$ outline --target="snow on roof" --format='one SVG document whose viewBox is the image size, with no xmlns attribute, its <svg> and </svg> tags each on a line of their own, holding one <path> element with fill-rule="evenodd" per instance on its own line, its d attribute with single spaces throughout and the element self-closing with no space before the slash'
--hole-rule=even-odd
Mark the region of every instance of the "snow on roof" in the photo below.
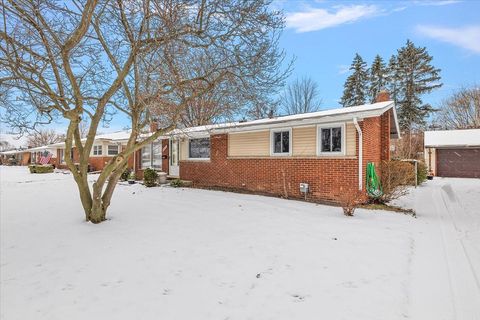
<svg viewBox="0 0 480 320">
<path fill-rule="evenodd" d="M 8 143 L 8 145 L 15 149 L 26 148 L 27 146 L 27 137 L 23 136 L 20 137 L 16 135 L 12 134 L 0 134 L 0 141 Z"/>
<path fill-rule="evenodd" d="M 425 147 L 440 147 L 463 146 L 480 146 L 480 129 L 465 129 L 463 130 L 452 130 L 430 131 L 425 131 L 424 136 L 424 143 Z"/>
<path fill-rule="evenodd" d="M 387 101 L 372 104 L 368 104 L 345 108 L 332 109 L 315 112 L 276 117 L 272 118 L 268 118 L 242 122 L 233 122 L 200 126 L 174 130 L 171 134 L 186 134 L 198 132 L 213 131 L 255 127 L 262 125 L 271 125 L 288 122 L 309 120 L 314 119 L 327 119 L 330 121 L 337 121 L 346 117 L 354 117 L 363 118 L 375 116 L 379 116 L 392 107 L 394 111 L 394 118 L 395 125 L 391 128 L 395 130 L 394 134 L 399 134 L 398 123 L 396 117 L 396 113 L 393 101 Z"/>
<path fill-rule="evenodd" d="M 98 135 L 95 138 L 95 140 L 128 140 L 130 136 L 131 132 L 131 130 L 123 130 L 125 131 L 120 131 L 109 133 Z"/>
</svg>

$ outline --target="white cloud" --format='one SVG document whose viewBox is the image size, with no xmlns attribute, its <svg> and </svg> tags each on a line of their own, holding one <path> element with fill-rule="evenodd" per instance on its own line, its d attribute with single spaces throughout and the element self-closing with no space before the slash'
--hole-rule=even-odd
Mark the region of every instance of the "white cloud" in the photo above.
<svg viewBox="0 0 480 320">
<path fill-rule="evenodd" d="M 421 34 L 425 36 L 463 48 L 478 54 L 480 54 L 480 25 L 476 26 L 470 26 L 459 28 L 453 28 L 433 26 L 418 26 L 417 31 Z"/>
<path fill-rule="evenodd" d="M 424 6 L 442 6 L 454 4 L 462 2 L 463 1 L 457 0 L 435 0 L 431 1 L 427 0 L 423 0 L 419 1 L 413 1 L 414 4 Z"/>
<path fill-rule="evenodd" d="M 332 9 L 334 10 L 329 10 L 321 8 L 308 8 L 303 11 L 288 13 L 286 19 L 287 27 L 295 29 L 295 31 L 300 33 L 320 30 L 348 23 L 352 23 L 359 20 L 375 16 L 381 13 L 381 11 L 376 5 L 351 5 L 347 6 L 339 6 Z"/>
<path fill-rule="evenodd" d="M 339 65 L 338 68 L 338 74 L 341 75 L 345 74 L 350 72 L 350 66 L 348 65 Z"/>
</svg>

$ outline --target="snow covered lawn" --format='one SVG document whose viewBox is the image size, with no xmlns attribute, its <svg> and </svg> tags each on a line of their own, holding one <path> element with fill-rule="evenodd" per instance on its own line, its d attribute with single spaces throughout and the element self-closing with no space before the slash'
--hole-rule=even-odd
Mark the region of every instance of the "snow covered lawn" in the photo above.
<svg viewBox="0 0 480 320">
<path fill-rule="evenodd" d="M 139 185 L 118 185 L 109 214 L 110 220 L 99 225 L 85 224 L 72 176 L 59 173 L 31 176 L 25 167 L 0 167 L 1 257 L 1 319 L 19 319 L 196 319 L 480 319 L 480 180 L 456 179 L 436 179 L 415 190 L 401 202 L 416 209 L 419 218 L 391 212 L 359 210 L 353 218 L 344 217 L 340 208 L 259 196 L 190 189 L 164 187 L 147 189 Z"/>
</svg>

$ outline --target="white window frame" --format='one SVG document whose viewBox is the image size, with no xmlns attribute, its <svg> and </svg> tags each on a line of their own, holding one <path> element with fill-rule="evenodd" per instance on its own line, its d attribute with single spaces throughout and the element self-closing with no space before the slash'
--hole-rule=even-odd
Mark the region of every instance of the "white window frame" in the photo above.
<svg viewBox="0 0 480 320">
<path fill-rule="evenodd" d="M 94 145 L 92 148 L 92 156 L 103 156 L 103 146 L 101 145 Z M 100 153 L 98 153 L 98 148 L 100 148 Z"/>
<path fill-rule="evenodd" d="M 114 145 L 111 144 L 107 145 L 107 156 L 117 156 L 120 152 L 120 146 L 118 145 Z M 117 153 L 113 154 L 110 154 L 110 147 L 116 147 L 117 149 Z"/>
<path fill-rule="evenodd" d="M 211 140 L 210 136 L 201 136 L 197 137 L 193 137 L 188 139 L 187 150 L 187 154 L 188 158 L 186 159 L 193 161 L 210 161 L 211 153 Z M 190 141 L 192 140 L 196 140 L 198 139 L 208 139 L 210 142 L 210 157 L 206 158 L 191 158 L 190 155 Z M 179 149 L 178 151 L 180 151 Z"/>
<path fill-rule="evenodd" d="M 346 129 L 345 131 L 346 126 L 345 123 L 341 122 L 343 123 L 331 123 L 321 124 L 317 125 L 316 141 L 317 147 L 317 156 L 344 156 L 346 151 Z M 337 128 L 340 127 L 341 129 L 341 151 L 339 152 L 333 152 L 327 151 L 322 152 L 321 147 L 321 138 L 322 140 L 321 131 L 323 129 L 328 129 Z"/>
<path fill-rule="evenodd" d="M 292 128 L 290 127 L 286 127 L 284 128 L 279 128 L 271 129 L 270 132 L 270 155 L 273 156 L 290 156 L 292 155 L 293 143 Z M 289 133 L 289 152 L 285 152 L 277 153 L 274 152 L 274 134 L 280 132 L 285 132 L 288 131 Z"/>
<path fill-rule="evenodd" d="M 146 170 L 144 169 L 150 168 L 155 170 L 160 171 L 163 169 L 163 153 L 162 142 L 160 141 L 156 141 L 148 144 L 141 148 L 140 149 L 140 166 L 141 170 Z M 160 160 L 158 169 L 154 167 L 154 144 L 159 144 L 160 146 Z M 148 165 L 144 165 L 143 158 L 143 152 L 144 148 L 148 148 L 149 152 L 148 155 L 149 153 Z"/>
</svg>

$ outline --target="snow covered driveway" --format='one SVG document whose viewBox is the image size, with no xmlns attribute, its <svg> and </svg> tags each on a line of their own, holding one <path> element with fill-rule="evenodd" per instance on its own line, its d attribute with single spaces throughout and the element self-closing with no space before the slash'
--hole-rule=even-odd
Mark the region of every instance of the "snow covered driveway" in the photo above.
<svg viewBox="0 0 480 320">
<path fill-rule="evenodd" d="M 339 208 L 266 197 L 192 189 L 156 188 L 147 189 L 139 185 L 118 185 L 109 214 L 110 220 L 99 225 L 85 224 L 72 176 L 60 174 L 29 175 L 26 168 L 0 167 L 0 230 L 1 234 L 0 277 L 0 309 L 2 319 L 313 319 L 479 319 L 479 268 L 480 180 L 454 179 L 433 181 L 417 189 L 401 202 L 417 209 L 418 219 L 397 213 L 361 210 L 352 218 L 344 217 Z"/>
<path fill-rule="evenodd" d="M 480 179 L 442 178 L 437 178 L 424 184 L 397 202 L 402 205 L 416 209 L 419 222 L 416 226 L 412 244 L 414 251 L 411 269 L 412 273 L 411 287 L 412 297 L 412 313 L 416 319 L 480 319 Z"/>
</svg>

